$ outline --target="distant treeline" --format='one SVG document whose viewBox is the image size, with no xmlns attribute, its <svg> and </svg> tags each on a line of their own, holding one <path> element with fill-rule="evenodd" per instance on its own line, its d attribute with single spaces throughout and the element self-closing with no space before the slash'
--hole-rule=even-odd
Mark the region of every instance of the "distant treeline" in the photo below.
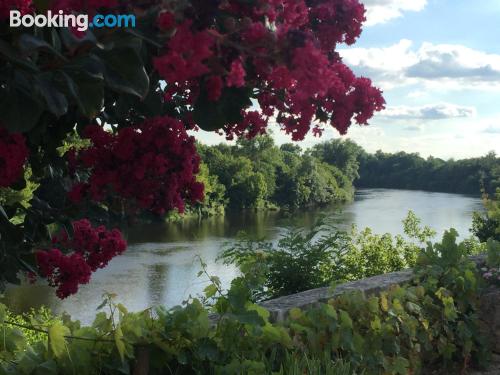
<svg viewBox="0 0 500 375">
<path fill-rule="evenodd" d="M 400 152 L 393 154 L 378 151 L 374 154 L 369 154 L 363 151 L 358 157 L 360 178 L 354 183 L 357 188 L 383 188 L 404 189 L 469 194 L 480 194 L 482 190 L 491 195 L 495 194 L 495 189 L 500 186 L 500 160 L 493 151 L 483 157 L 459 160 L 444 160 L 432 157 L 424 158 L 415 153 Z"/>
<path fill-rule="evenodd" d="M 480 195 L 482 189 L 491 194 L 500 186 L 500 159 L 492 152 L 483 157 L 463 160 L 446 160 L 430 157 L 425 159 L 418 155 L 402 152 L 390 154 L 379 151 L 374 154 L 367 153 L 357 144 L 349 140 L 334 139 L 317 145 L 310 149 L 304 151 L 296 144 L 289 143 L 277 147 L 270 135 L 264 135 L 251 140 L 241 139 L 234 145 L 223 144 L 212 146 L 197 144 L 198 150 L 203 162 L 198 179 L 205 184 L 205 202 L 188 208 L 188 212 L 203 216 L 207 216 L 223 213 L 226 208 L 237 209 L 262 209 L 287 208 L 325 205 L 352 199 L 355 188 L 382 188 L 407 189 Z"/>
</svg>

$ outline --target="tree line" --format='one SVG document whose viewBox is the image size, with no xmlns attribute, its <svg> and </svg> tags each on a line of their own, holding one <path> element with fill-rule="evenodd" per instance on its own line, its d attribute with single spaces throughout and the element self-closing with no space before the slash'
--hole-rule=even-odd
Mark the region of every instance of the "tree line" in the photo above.
<svg viewBox="0 0 500 375">
<path fill-rule="evenodd" d="M 359 173 L 360 177 L 355 183 L 356 187 L 363 188 L 385 188 L 419 190 L 451 193 L 472 194 L 479 195 L 482 191 L 493 196 L 497 187 L 500 187 L 500 160 L 493 151 L 482 157 L 459 160 L 450 159 L 446 160 L 433 157 L 424 158 L 416 153 L 399 152 L 394 154 L 378 151 L 373 154 L 361 152 L 358 159 L 360 168 Z"/>
<path fill-rule="evenodd" d="M 416 153 L 385 153 L 381 151 L 369 153 L 351 140 L 334 139 L 316 145 L 306 151 L 293 142 L 278 146 L 269 134 L 250 139 L 240 139 L 234 145 L 224 144 L 209 146 L 202 144 L 196 145 L 202 159 L 201 171 L 197 179 L 205 184 L 205 201 L 191 208 L 191 212 L 196 212 L 202 216 L 220 213 L 226 208 L 235 209 L 267 209 L 318 206 L 352 200 L 356 188 L 384 188 L 418 190 L 479 195 L 482 191 L 491 195 L 500 184 L 500 160 L 493 151 L 482 157 L 459 160 L 445 160 L 433 157 L 424 158 Z"/>
</svg>

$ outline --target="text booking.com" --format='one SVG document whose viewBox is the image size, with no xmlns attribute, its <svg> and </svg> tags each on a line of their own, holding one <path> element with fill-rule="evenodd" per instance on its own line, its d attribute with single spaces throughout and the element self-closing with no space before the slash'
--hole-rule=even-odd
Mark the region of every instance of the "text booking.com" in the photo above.
<svg viewBox="0 0 500 375">
<path fill-rule="evenodd" d="M 61 27 L 72 28 L 82 32 L 86 31 L 91 28 L 135 28 L 136 24 L 136 19 L 135 15 L 127 14 L 98 14 L 90 18 L 89 15 L 81 14 L 77 15 L 73 14 L 66 14 L 61 10 L 57 12 L 48 11 L 47 14 L 22 14 L 18 11 L 10 11 L 10 27 L 30 27 L 34 26 L 41 27 Z"/>
</svg>

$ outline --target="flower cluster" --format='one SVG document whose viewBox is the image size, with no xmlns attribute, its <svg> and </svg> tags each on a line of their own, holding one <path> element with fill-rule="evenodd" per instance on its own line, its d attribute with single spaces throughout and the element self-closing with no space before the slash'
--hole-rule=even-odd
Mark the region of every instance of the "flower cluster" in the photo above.
<svg viewBox="0 0 500 375">
<path fill-rule="evenodd" d="M 91 271 L 81 254 L 75 253 L 68 255 L 63 254 L 59 249 L 54 248 L 48 251 L 38 251 L 36 254 L 36 260 L 42 276 L 47 278 L 50 286 L 55 287 L 57 296 L 62 299 L 76 293 L 80 284 L 86 284 L 90 281 Z"/>
<path fill-rule="evenodd" d="M 0 126 L 0 187 L 6 187 L 10 186 L 20 178 L 23 172 L 23 168 L 28 156 L 28 149 L 26 145 L 24 136 L 21 134 L 11 134 L 6 130 Z"/>
<path fill-rule="evenodd" d="M 4 20 L 9 18 L 11 10 L 17 10 L 24 14 L 30 13 L 32 10 L 32 0 L 2 0 L 0 3 L 0 20 Z"/>
<path fill-rule="evenodd" d="M 185 207 L 185 201 L 196 202 L 204 200 L 203 185 L 197 182 L 195 176 L 199 171 L 200 159 L 196 151 L 193 137 L 188 136 L 182 122 L 169 117 L 156 117 L 148 120 L 134 128 L 123 128 L 115 135 L 98 126 L 87 126 L 84 136 L 92 141 L 92 146 L 71 156 L 70 161 L 74 168 L 80 167 L 89 171 L 90 176 L 87 182 L 74 185 L 69 197 L 76 203 L 88 195 L 93 201 L 101 202 L 118 197 L 129 203 L 132 210 L 142 209 L 161 214 L 174 209 L 183 212 Z"/>
<path fill-rule="evenodd" d="M 488 283 L 496 285 L 500 285 L 500 268 L 494 267 L 484 267 L 480 269 L 482 277 L 488 282 Z"/>
<path fill-rule="evenodd" d="M 356 77 L 353 73 L 341 60 L 336 50 L 337 43 L 353 44 L 360 34 L 365 10 L 358 0 L 322 0 L 311 2 L 303 0 L 281 0 L 246 2 L 229 0 L 189 6 L 174 15 L 170 10 L 163 11 L 158 19 L 158 29 L 174 36 L 167 39 L 163 53 L 154 60 L 154 66 L 162 78 L 167 82 L 165 93 L 168 100 L 175 99 L 176 104 L 183 106 L 196 104 L 197 97 L 203 92 L 210 101 L 217 101 L 227 88 L 254 88 L 248 92 L 249 99 L 257 99 L 263 114 L 259 120 L 259 131 L 255 131 L 255 121 L 250 121 L 246 115 L 239 124 L 225 124 L 224 129 L 229 139 L 235 136 L 251 136 L 259 133 L 266 128 L 271 117 L 295 140 L 302 140 L 311 129 L 316 134 L 321 134 L 324 125 L 329 123 L 344 135 L 353 122 L 365 126 L 375 111 L 383 110 L 385 103 L 381 91 L 373 86 L 369 79 Z M 247 113 L 251 103 L 241 110 Z"/>
<path fill-rule="evenodd" d="M 69 239 L 66 232 L 62 232 L 53 238 L 53 249 L 49 251 L 37 251 L 36 256 L 41 275 L 48 279 L 50 285 L 57 288 L 56 294 L 61 298 L 65 298 L 70 295 L 77 293 L 79 285 L 88 283 L 92 272 L 107 266 L 110 260 L 124 252 L 127 246 L 126 242 L 123 238 L 121 232 L 116 229 L 109 231 L 103 226 L 93 228 L 91 223 L 86 219 L 73 222 L 73 238 Z M 73 252 L 68 255 L 63 254 L 60 249 Z"/>
</svg>

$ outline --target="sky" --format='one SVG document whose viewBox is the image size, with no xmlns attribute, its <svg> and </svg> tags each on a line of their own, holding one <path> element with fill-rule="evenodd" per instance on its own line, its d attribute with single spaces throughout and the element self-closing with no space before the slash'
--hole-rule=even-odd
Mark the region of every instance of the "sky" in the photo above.
<svg viewBox="0 0 500 375">
<path fill-rule="evenodd" d="M 367 10 L 367 18 L 362 35 L 352 47 L 340 46 L 339 51 L 345 62 L 356 74 L 371 78 L 376 86 L 383 90 L 387 108 L 372 119 L 369 126 L 352 126 L 346 136 L 361 145 L 369 152 L 380 150 L 387 152 L 414 152 L 426 157 L 431 155 L 445 159 L 458 159 L 481 156 L 491 151 L 500 152 L 500 0 L 363 0 Z M 322 137 L 318 138 L 311 135 L 299 143 L 304 149 L 324 140 L 341 137 L 336 130 L 328 126 Z M 220 143 L 225 138 L 203 132 L 196 137 L 206 144 Z M 291 138 L 276 128 L 272 134 L 278 144 L 289 142 Z"/>
</svg>

